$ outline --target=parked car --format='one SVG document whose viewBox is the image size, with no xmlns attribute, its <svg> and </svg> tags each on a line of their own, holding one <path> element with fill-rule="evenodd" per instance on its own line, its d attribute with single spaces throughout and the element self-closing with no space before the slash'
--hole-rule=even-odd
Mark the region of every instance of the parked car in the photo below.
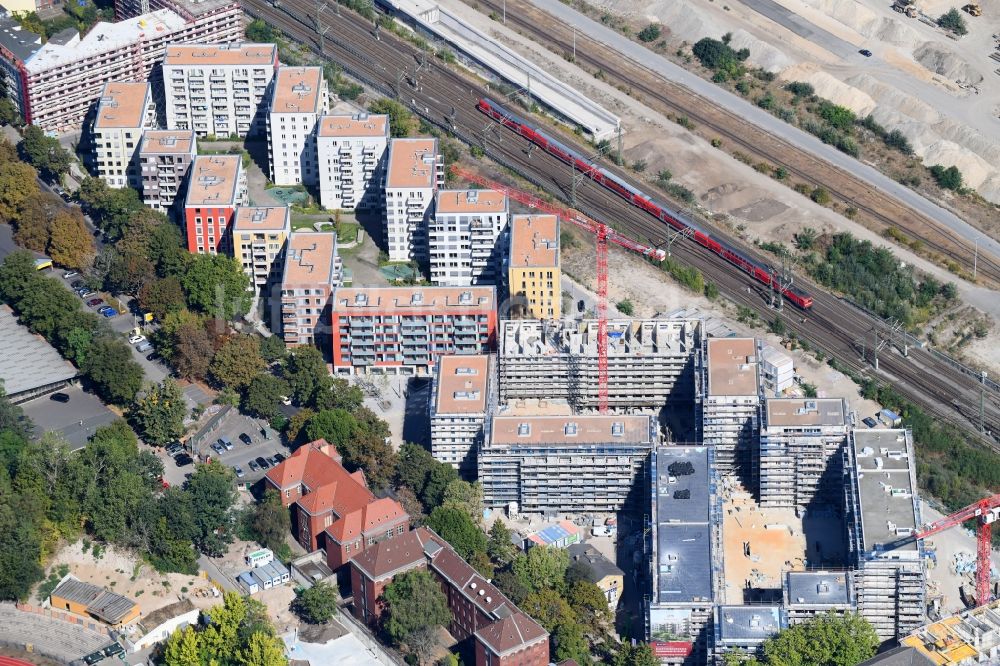
<svg viewBox="0 0 1000 666">
<path fill-rule="evenodd" d="M 103 649 L 104 654 L 109 657 L 124 654 L 125 650 L 119 643 L 116 642 L 108 646 Z"/>
<path fill-rule="evenodd" d="M 71 288 L 75 289 L 73 290 L 79 289 L 85 286 L 84 282 L 81 280 L 76 280 L 71 283 Z"/>
<path fill-rule="evenodd" d="M 286 458 L 283 454 L 279 453 L 274 453 L 274 457 L 279 463 L 283 462 Z"/>
<path fill-rule="evenodd" d="M 238 437 L 244 444 L 248 445 L 248 446 L 252 444 L 252 439 L 248 434 L 244 433 L 240 433 L 239 437 Z"/>
<path fill-rule="evenodd" d="M 85 287 L 78 290 L 77 292 L 79 296 L 83 299 L 87 299 L 96 296 L 96 292 L 90 289 Z"/>
<path fill-rule="evenodd" d="M 179 441 L 175 441 L 168 444 L 165 448 L 166 452 L 170 455 L 175 455 L 183 450 L 183 446 Z"/>
<path fill-rule="evenodd" d="M 57 392 L 50 395 L 50 399 L 57 402 L 66 403 L 70 401 L 70 397 L 68 394 L 61 392 Z"/>
<path fill-rule="evenodd" d="M 871 51 L 867 49 L 862 49 L 858 52 L 862 55 L 866 57 L 872 57 L 872 54 L 873 55 Z"/>
<path fill-rule="evenodd" d="M 276 467 L 279 463 L 279 461 L 273 456 L 268 456 L 265 458 L 271 467 Z"/>
<path fill-rule="evenodd" d="M 270 439 L 270 436 L 266 428 L 262 427 L 260 429 L 261 436 L 266 440 Z"/>
<path fill-rule="evenodd" d="M 151 362 L 158 361 L 160 357 L 159 357 L 158 353 L 154 352 L 152 353 L 151 353 L 146 356 L 146 360 Z"/>
<path fill-rule="evenodd" d="M 874 428 L 878 425 L 876 420 L 871 417 L 867 417 L 862 420 L 865 425 L 870 428 Z"/>
<path fill-rule="evenodd" d="M 85 303 L 90 307 L 97 307 L 104 304 L 103 299 L 99 298 L 94 298 Z"/>
<path fill-rule="evenodd" d="M 176 467 L 181 467 L 192 464 L 194 459 L 186 453 L 182 453 L 174 458 Z"/>
<path fill-rule="evenodd" d="M 221 437 L 219 440 L 226 450 L 233 450 L 234 446 L 231 440 L 227 437 Z"/>
<path fill-rule="evenodd" d="M 99 313 L 107 318 L 111 318 L 116 317 L 117 313 L 114 308 L 107 306 L 100 308 Z"/>
<path fill-rule="evenodd" d="M 72 270 L 64 272 L 63 274 L 63 278 L 68 280 L 78 276 L 80 274 L 76 271 Z"/>
<path fill-rule="evenodd" d="M 581 299 L 581 300 L 578 301 L 577 306 L 578 312 L 584 312 L 584 311 L 586 307 L 585 301 Z"/>
<path fill-rule="evenodd" d="M 249 468 L 252 472 L 256 472 L 260 469 L 256 462 L 253 460 L 251 460 L 247 463 Z"/>
<path fill-rule="evenodd" d="M 225 450 L 221 442 L 217 441 L 210 446 L 217 454 L 221 455 Z"/>
<path fill-rule="evenodd" d="M 130 344 L 137 344 L 146 340 L 146 337 L 141 334 L 133 333 L 128 336 L 128 340 Z"/>
<path fill-rule="evenodd" d="M 259 456 L 254 460 L 257 464 L 262 470 L 266 470 L 270 468 L 270 465 L 264 457 Z"/>
<path fill-rule="evenodd" d="M 245 474 L 243 470 L 240 465 L 235 465 L 233 468 L 238 479 L 239 478 L 244 478 Z"/>
<path fill-rule="evenodd" d="M 153 349 L 152 343 L 147 340 L 145 340 L 136 346 L 136 348 L 139 353 L 144 353 Z"/>
</svg>

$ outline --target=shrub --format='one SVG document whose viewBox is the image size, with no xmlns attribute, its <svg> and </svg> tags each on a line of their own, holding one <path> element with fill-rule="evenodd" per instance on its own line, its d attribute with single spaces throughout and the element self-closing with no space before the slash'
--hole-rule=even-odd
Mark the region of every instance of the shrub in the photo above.
<svg viewBox="0 0 1000 666">
<path fill-rule="evenodd" d="M 727 44 L 721 41 L 706 37 L 694 44 L 692 51 L 701 64 L 707 68 L 716 71 L 713 80 L 717 78 L 722 81 L 739 78 L 745 71 L 742 64 L 749 56 L 749 52 L 746 48 L 736 52 Z"/>
<path fill-rule="evenodd" d="M 953 166 L 945 168 L 943 165 L 935 165 L 930 168 L 930 173 L 940 187 L 951 190 L 956 191 L 962 189 L 963 179 L 960 170 Z"/>
<path fill-rule="evenodd" d="M 913 155 L 913 150 L 907 138 L 898 130 L 893 130 L 884 136 L 884 143 L 889 147 L 897 150 L 907 156 Z"/>
<path fill-rule="evenodd" d="M 957 8 L 953 8 L 938 18 L 937 22 L 939 26 L 961 37 L 969 32 L 968 31 L 964 18 Z"/>
<path fill-rule="evenodd" d="M 818 115 L 832 127 L 844 131 L 849 131 L 853 126 L 856 120 L 856 116 L 851 110 L 839 105 L 834 104 L 826 100 L 822 100 L 817 111 Z"/>
<path fill-rule="evenodd" d="M 737 91 L 741 94 L 745 96 L 749 93 L 751 89 L 751 85 L 748 81 L 744 80 L 740 80 L 735 87 Z"/>
<path fill-rule="evenodd" d="M 816 187 L 811 191 L 810 197 L 813 201 L 821 205 L 827 205 L 831 200 L 829 192 L 822 187 Z"/>
<path fill-rule="evenodd" d="M 783 87 L 797 97 L 812 97 L 815 93 L 815 89 L 811 84 L 804 82 L 794 82 L 790 82 Z"/>
<path fill-rule="evenodd" d="M 634 312 L 634 304 L 628 299 L 626 299 L 621 301 L 616 304 L 616 308 L 623 314 L 627 316 L 633 316 Z"/>
<path fill-rule="evenodd" d="M 755 103 L 761 108 L 768 110 L 773 109 L 776 100 L 771 93 L 767 93 L 767 94 L 757 99 Z"/>
<path fill-rule="evenodd" d="M 661 29 L 659 25 L 655 23 L 650 23 L 637 34 L 638 38 L 642 41 L 647 43 L 652 42 L 659 38 L 661 34 Z"/>
</svg>

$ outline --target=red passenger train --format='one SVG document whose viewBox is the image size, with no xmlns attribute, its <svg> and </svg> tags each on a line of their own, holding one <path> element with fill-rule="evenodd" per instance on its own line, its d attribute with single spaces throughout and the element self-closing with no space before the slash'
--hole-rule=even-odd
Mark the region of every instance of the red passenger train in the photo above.
<svg viewBox="0 0 1000 666">
<path fill-rule="evenodd" d="M 652 215 L 677 231 L 688 233 L 695 242 L 718 255 L 770 289 L 772 285 L 781 291 L 783 297 L 801 309 L 810 309 L 814 303 L 812 297 L 798 289 L 790 287 L 781 288 L 769 268 L 754 261 L 719 241 L 689 220 L 669 212 L 667 208 L 606 170 L 589 163 L 574 151 L 530 125 L 524 120 L 488 98 L 479 99 L 477 107 L 481 112 L 527 139 L 564 162 L 572 165 L 591 179 L 615 193 L 633 205 Z"/>
</svg>

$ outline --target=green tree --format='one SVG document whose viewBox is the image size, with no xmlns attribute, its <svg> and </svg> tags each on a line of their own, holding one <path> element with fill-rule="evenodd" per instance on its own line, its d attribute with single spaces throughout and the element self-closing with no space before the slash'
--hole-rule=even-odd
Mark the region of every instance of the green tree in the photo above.
<svg viewBox="0 0 1000 666">
<path fill-rule="evenodd" d="M 296 447 L 305 442 L 306 436 L 306 428 L 309 422 L 315 415 L 314 411 L 307 408 L 303 408 L 297 412 L 290 418 L 286 427 L 285 434 L 288 441 L 291 446 Z"/>
<path fill-rule="evenodd" d="M 288 352 L 284 341 L 280 336 L 272 335 L 261 339 L 261 355 L 267 363 L 272 363 L 283 360 Z"/>
<path fill-rule="evenodd" d="M 163 658 L 165 666 L 201 666 L 202 662 L 201 655 L 201 644 L 198 633 L 194 626 L 189 625 L 182 629 L 177 629 L 166 642 L 163 653 Z"/>
<path fill-rule="evenodd" d="M 353 415 L 342 409 L 320 411 L 311 419 L 306 428 L 307 437 L 309 441 L 323 439 L 337 447 L 340 452 L 349 443 L 358 427 L 357 421 Z"/>
<path fill-rule="evenodd" d="M 552 648 L 553 656 L 556 661 L 562 661 L 571 658 L 579 663 L 585 663 L 589 659 L 590 651 L 584 632 L 583 626 L 577 622 L 566 622 L 557 626 L 552 636 Z"/>
<path fill-rule="evenodd" d="M 179 326 L 167 345 L 159 345 L 162 350 L 172 350 L 171 360 L 180 377 L 192 380 L 199 380 L 207 377 L 215 352 L 212 342 L 203 322 L 196 320 L 183 323 Z"/>
<path fill-rule="evenodd" d="M 522 582 L 512 570 L 508 569 L 504 569 L 497 573 L 493 579 L 493 584 L 510 599 L 517 605 L 521 605 L 532 591 Z"/>
<path fill-rule="evenodd" d="M 132 216 L 144 208 L 137 191 L 131 188 L 110 188 L 102 179 L 88 176 L 81 183 L 78 193 L 78 197 L 83 205 L 85 211 L 89 213 L 99 228 L 113 240 L 117 240 L 123 237 Z"/>
<path fill-rule="evenodd" d="M 269 374 L 260 374 L 253 378 L 242 397 L 242 410 L 251 415 L 270 420 L 280 413 L 279 407 L 282 396 L 286 395 L 289 389 L 286 381 Z"/>
<path fill-rule="evenodd" d="M 105 401 L 118 405 L 129 405 L 142 386 L 143 370 L 132 357 L 131 349 L 120 339 L 99 338 L 93 341 L 90 350 L 80 368 L 86 380 L 92 384 L 95 390 Z"/>
<path fill-rule="evenodd" d="M 82 216 L 77 210 L 59 212 L 50 222 L 50 235 L 48 253 L 54 262 L 62 266 L 77 269 L 83 269 L 89 265 L 94 255 L 94 247 L 92 238 L 84 223 Z"/>
<path fill-rule="evenodd" d="M 185 307 L 185 295 L 179 280 L 173 276 L 160 279 L 153 279 L 145 283 L 138 291 L 138 301 L 144 312 L 152 312 L 157 319 L 161 321 L 171 312 L 177 312 Z"/>
<path fill-rule="evenodd" d="M 36 172 L 31 166 L 17 160 L 9 161 L 0 160 L 0 221 L 11 223 L 18 220 L 25 205 L 29 201 L 39 196 L 40 191 L 36 179 Z"/>
<path fill-rule="evenodd" d="M 568 622 L 577 622 L 576 613 L 558 591 L 554 589 L 542 589 L 528 595 L 520 605 L 521 609 L 540 624 L 550 633 L 555 631 L 557 627 Z"/>
<path fill-rule="evenodd" d="M 255 506 L 252 525 L 258 541 L 266 547 L 276 552 L 282 550 L 291 529 L 291 524 L 289 510 L 282 505 L 280 495 L 274 489 L 268 489 L 265 493 L 263 500 Z"/>
<path fill-rule="evenodd" d="M 249 280 L 238 261 L 224 255 L 205 254 L 194 256 L 181 279 L 190 307 L 201 312 L 210 313 L 222 319 L 231 320 L 246 313 L 249 309 L 252 295 L 249 289 Z"/>
<path fill-rule="evenodd" d="M 517 552 L 516 546 L 511 542 L 511 533 L 509 529 L 502 520 L 497 519 L 490 528 L 487 546 L 487 553 L 496 564 L 501 567 L 505 566 L 513 560 Z"/>
<path fill-rule="evenodd" d="M 310 624 L 322 624 L 327 622 L 337 614 L 337 593 L 335 589 L 325 582 L 319 582 L 311 587 L 299 592 L 292 604 L 292 610 L 304 621 Z"/>
<path fill-rule="evenodd" d="M 953 8 L 939 17 L 937 21 L 938 25 L 947 30 L 959 36 L 965 36 L 968 32 L 966 22 L 958 9 Z"/>
<path fill-rule="evenodd" d="M 473 553 L 486 551 L 486 536 L 463 510 L 439 506 L 433 510 L 426 520 L 426 525 L 436 532 L 451 545 L 460 556 L 467 560 L 471 557 Z"/>
<path fill-rule="evenodd" d="M 829 666 L 853 666 L 874 656 L 880 642 L 874 630 L 867 620 L 854 613 L 840 615 L 832 613 L 817 616 L 805 622 L 783 630 L 765 642 L 763 650 L 767 663 L 775 665 L 822 664 Z"/>
<path fill-rule="evenodd" d="M 817 112 L 820 117 L 829 125 L 838 130 L 847 132 L 851 130 L 857 121 L 856 115 L 849 108 L 834 104 L 826 100 L 822 100 L 819 105 Z"/>
<path fill-rule="evenodd" d="M 317 348 L 309 346 L 301 346 L 290 350 L 284 363 L 283 376 L 288 382 L 297 403 L 303 406 L 312 406 L 317 391 L 321 390 L 329 376 L 329 372 L 321 352 Z"/>
<path fill-rule="evenodd" d="M 287 666 L 288 660 L 285 656 L 285 645 L 279 637 L 259 631 L 253 631 L 249 636 L 244 647 L 240 647 L 236 652 L 236 663 L 245 666 Z"/>
<path fill-rule="evenodd" d="M 184 432 L 184 419 L 187 409 L 183 394 L 176 383 L 168 377 L 160 384 L 151 384 L 141 398 L 137 399 L 130 412 L 130 417 L 138 433 L 147 444 L 161 446 L 178 439 Z"/>
<path fill-rule="evenodd" d="M 58 181 L 68 172 L 72 159 L 71 154 L 60 146 L 58 139 L 47 136 L 43 130 L 35 125 L 30 125 L 24 129 L 22 140 L 17 147 L 23 159 L 37 169 L 46 180 L 53 181 Z"/>
<path fill-rule="evenodd" d="M 945 189 L 956 191 L 960 190 L 963 185 L 963 178 L 959 168 L 952 166 L 946 168 L 942 165 L 935 165 L 930 168 L 931 175 L 939 186 Z"/>
<path fill-rule="evenodd" d="M 615 654 L 612 662 L 613 666 L 659 666 L 660 662 L 654 655 L 650 644 L 643 642 L 638 642 L 634 647 L 627 642 L 623 642 Z"/>
<path fill-rule="evenodd" d="M 0 125 L 10 125 L 16 127 L 23 125 L 23 119 L 9 98 L 3 97 L 0 101 Z"/>
<path fill-rule="evenodd" d="M 624 299 L 616 304 L 616 307 L 623 315 L 631 317 L 634 313 L 634 304 L 628 299 Z"/>
<path fill-rule="evenodd" d="M 383 595 L 386 605 L 386 615 L 384 621 L 385 630 L 397 646 L 402 644 L 410 634 L 423 629 L 445 626 L 451 622 L 452 616 L 440 585 L 427 570 L 416 569 L 397 575 L 385 589 Z"/>
<path fill-rule="evenodd" d="M 259 43 L 277 43 L 281 38 L 280 33 L 264 21 L 260 19 L 255 19 L 246 26 L 245 32 L 247 39 L 252 42 Z"/>
<path fill-rule="evenodd" d="M 388 115 L 392 137 L 397 138 L 408 137 L 416 128 L 416 122 L 409 110 L 399 102 L 385 98 L 374 101 L 370 103 L 368 108 L 371 113 Z"/>
<path fill-rule="evenodd" d="M 454 479 L 446 486 L 443 496 L 442 506 L 446 508 L 455 508 L 466 514 L 477 525 L 481 522 L 483 511 L 483 492 L 481 484 L 477 482 L 470 483 L 460 479 Z"/>
<path fill-rule="evenodd" d="M 636 34 L 640 40 L 647 43 L 652 42 L 659 38 L 661 34 L 661 29 L 658 23 L 650 23 Z"/>
<path fill-rule="evenodd" d="M 259 337 L 252 335 L 241 335 L 233 335 L 215 354 L 210 365 L 210 372 L 213 380 L 221 386 L 235 390 L 241 390 L 248 386 L 266 367 L 264 362 L 260 355 Z"/>
<path fill-rule="evenodd" d="M 569 564 L 569 557 L 566 551 L 559 548 L 544 546 L 533 546 L 525 555 L 517 557 L 512 564 L 512 571 L 529 590 L 536 591 L 547 589 L 561 589 L 564 583 L 565 574 Z"/>
<path fill-rule="evenodd" d="M 587 580 L 576 580 L 567 586 L 566 598 L 577 617 L 591 635 L 595 635 L 601 633 L 605 625 L 611 621 L 611 617 L 607 599 L 603 591 L 595 584 Z"/>
<path fill-rule="evenodd" d="M 216 460 L 210 463 L 198 465 L 188 482 L 188 492 L 191 498 L 191 506 L 197 532 L 192 540 L 202 552 L 212 556 L 221 556 L 233 539 L 232 528 L 232 508 L 237 500 L 233 471 Z"/>
</svg>

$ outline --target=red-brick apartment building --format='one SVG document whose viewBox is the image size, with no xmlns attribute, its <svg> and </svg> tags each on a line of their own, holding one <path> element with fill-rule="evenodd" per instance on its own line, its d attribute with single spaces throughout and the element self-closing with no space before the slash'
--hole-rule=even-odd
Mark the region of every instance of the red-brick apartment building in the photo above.
<svg viewBox="0 0 1000 666">
<path fill-rule="evenodd" d="M 409 529 L 409 516 L 395 499 L 377 497 L 369 490 L 362 471 L 350 473 L 341 465 L 341 457 L 333 446 L 321 439 L 302 446 L 265 476 L 267 486 L 278 491 L 284 507 L 292 507 L 292 525 L 297 541 L 309 551 L 325 549 L 328 566 L 335 571 L 359 554 L 383 541 L 406 533 Z"/>
<path fill-rule="evenodd" d="M 354 615 L 371 626 L 376 624 L 384 609 L 382 593 L 397 574 L 417 569 L 429 570 L 441 584 L 453 617 L 448 630 L 458 641 L 472 637 L 476 666 L 547 666 L 549 662 L 549 635 L 540 625 L 521 611 L 494 586 L 471 567 L 438 535 L 424 526 L 372 546 L 351 560 L 351 586 L 354 599 Z"/>
</svg>

